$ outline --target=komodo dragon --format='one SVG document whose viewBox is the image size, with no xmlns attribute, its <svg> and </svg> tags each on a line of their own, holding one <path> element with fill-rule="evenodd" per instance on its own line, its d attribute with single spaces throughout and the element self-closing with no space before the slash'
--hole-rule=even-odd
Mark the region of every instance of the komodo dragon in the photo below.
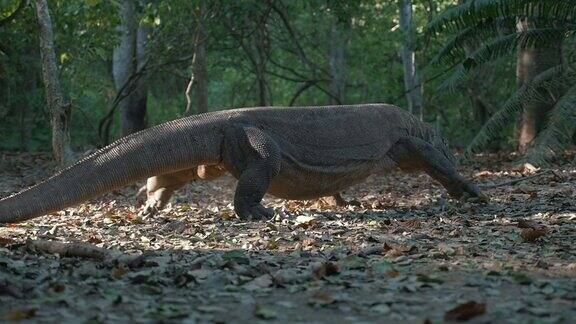
<svg viewBox="0 0 576 324">
<path fill-rule="evenodd" d="M 394 167 L 409 171 L 422 170 L 441 183 L 453 197 L 484 197 L 476 186 L 462 177 L 455 169 L 455 159 L 439 132 L 400 108 L 384 104 L 364 104 L 355 106 L 245 108 L 201 114 L 167 122 L 120 139 L 54 175 L 46 180 L 0 201 L 0 223 L 10 223 L 22 221 L 57 211 L 149 177 L 185 172 L 200 165 L 221 166 L 238 179 L 234 200 L 234 212 L 242 219 L 258 219 L 271 217 L 273 212 L 260 204 L 265 193 L 288 199 L 310 199 L 333 195 L 354 184 L 361 182 L 372 174 Z"/>
</svg>

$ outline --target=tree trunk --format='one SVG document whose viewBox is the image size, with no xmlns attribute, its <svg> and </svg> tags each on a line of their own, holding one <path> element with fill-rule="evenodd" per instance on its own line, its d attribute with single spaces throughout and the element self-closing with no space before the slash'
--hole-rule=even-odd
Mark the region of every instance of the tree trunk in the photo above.
<svg viewBox="0 0 576 324">
<path fill-rule="evenodd" d="M 24 151 L 30 151 L 30 140 L 32 137 L 34 114 L 34 109 L 32 109 L 33 103 L 33 99 L 31 96 L 27 96 L 21 103 L 20 118 L 20 149 Z M 37 89 L 37 78 L 36 71 L 32 69 L 28 69 L 24 72 L 26 76 L 24 83 L 24 91 L 27 93 L 32 94 L 36 93 Z M 30 52 L 37 54 L 35 50 L 31 50 Z M 26 59 L 27 62 L 30 59 Z"/>
<path fill-rule="evenodd" d="M 403 34 L 403 44 L 402 57 L 404 72 L 404 82 L 409 111 L 411 112 L 420 119 L 422 119 L 422 93 L 423 89 L 422 85 L 419 85 L 420 82 L 416 67 L 415 53 L 413 49 L 412 34 L 413 30 L 412 7 L 411 0 L 399 0 L 400 14 L 400 28 Z"/>
<path fill-rule="evenodd" d="M 517 77 L 518 87 L 522 86 L 544 71 L 561 63 L 562 61 L 562 42 L 560 36 L 557 41 L 553 41 L 540 47 L 528 48 L 519 48 L 517 58 Z M 546 123 L 547 119 L 547 115 L 553 106 L 552 104 L 543 102 L 529 102 L 524 104 L 523 112 L 520 120 L 518 134 L 518 151 L 525 152 L 531 142 L 535 139 Z M 518 23 L 519 32 L 533 27 L 533 23 L 525 20 Z"/>
<path fill-rule="evenodd" d="M 134 0 L 122 0 L 120 3 L 120 14 L 121 24 L 117 27 L 120 34 L 120 43 L 118 47 L 114 49 L 113 58 L 113 74 L 115 85 L 117 91 L 124 91 L 123 98 L 119 104 L 120 114 L 120 123 L 122 136 L 125 136 L 145 128 L 146 105 L 142 103 L 142 96 L 145 100 L 146 91 L 142 91 L 138 96 L 136 89 L 142 84 L 135 84 L 129 87 L 124 86 L 135 73 L 138 65 L 137 56 L 138 25 L 136 19 L 136 5 Z M 140 40 L 144 41 L 145 37 Z"/>
<path fill-rule="evenodd" d="M 330 88 L 330 92 L 332 96 L 329 97 L 329 104 L 345 104 L 346 68 L 346 49 L 345 26 L 346 22 L 335 21 L 331 27 L 330 36 L 329 64 L 331 77 Z"/>
<path fill-rule="evenodd" d="M 196 113 L 198 114 L 208 112 L 208 79 L 207 70 L 206 47 L 206 43 L 207 37 L 205 24 L 206 8 L 206 0 L 200 0 L 199 6 L 198 25 L 198 36 L 195 51 L 195 60 L 193 68 L 195 81 L 195 93 Z"/>
<path fill-rule="evenodd" d="M 132 94 L 133 98 L 131 110 L 136 112 L 137 119 L 136 123 L 138 126 L 134 129 L 140 130 L 146 128 L 147 97 L 148 93 L 148 82 L 147 74 L 143 74 L 136 82 L 136 86 Z M 150 28 L 146 26 L 141 26 L 137 28 L 136 39 L 136 50 L 135 54 L 136 62 L 136 72 L 141 71 L 144 67 L 148 59 L 147 48 L 149 31 L 150 33 Z"/>
<path fill-rule="evenodd" d="M 71 105 L 65 97 L 62 91 L 59 80 L 59 74 L 54 45 L 52 24 L 46 0 L 36 0 L 35 5 L 40 32 L 40 49 L 42 61 L 42 74 L 45 87 L 45 95 L 51 114 L 52 136 L 52 147 L 54 158 L 62 165 L 70 164 L 75 159 L 71 148 L 69 129 L 69 124 L 71 113 Z"/>
<path fill-rule="evenodd" d="M 265 24 L 261 24 L 257 27 L 254 44 L 255 48 L 254 53 L 255 60 L 254 69 L 255 69 L 258 87 L 259 99 L 259 106 L 271 106 L 271 101 L 270 90 L 268 84 L 266 68 L 269 56 L 269 41 Z"/>
</svg>

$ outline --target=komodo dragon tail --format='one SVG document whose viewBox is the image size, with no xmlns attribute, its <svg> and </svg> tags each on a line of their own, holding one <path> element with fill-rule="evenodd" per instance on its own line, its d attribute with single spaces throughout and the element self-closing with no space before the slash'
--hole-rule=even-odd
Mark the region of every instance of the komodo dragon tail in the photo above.
<svg viewBox="0 0 576 324">
<path fill-rule="evenodd" d="M 213 164 L 219 162 L 222 137 L 219 119 L 209 115 L 199 115 L 168 122 L 125 137 L 96 152 L 44 181 L 13 195 L 0 200 L 0 223 L 13 223 L 27 220 L 69 207 L 78 203 L 151 176 L 181 170 L 197 164 Z"/>
</svg>

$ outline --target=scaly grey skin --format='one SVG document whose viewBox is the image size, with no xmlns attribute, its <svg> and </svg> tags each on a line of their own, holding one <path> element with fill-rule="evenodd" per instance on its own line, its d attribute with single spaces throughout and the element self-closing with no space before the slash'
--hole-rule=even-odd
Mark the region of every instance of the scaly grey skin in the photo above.
<svg viewBox="0 0 576 324">
<path fill-rule="evenodd" d="M 256 219 L 272 217 L 272 211 L 263 207 L 261 201 L 265 193 L 288 199 L 311 199 L 333 195 L 352 185 L 363 181 L 371 174 L 395 167 L 410 171 L 420 170 L 426 172 L 444 186 L 453 197 L 459 198 L 465 194 L 471 197 L 483 197 L 478 188 L 457 173 L 454 158 L 442 136 L 436 130 L 399 108 L 383 104 L 289 108 L 285 107 L 248 108 L 208 113 L 184 118 L 159 125 L 121 139 L 38 184 L 0 201 L 0 223 L 19 222 L 60 210 L 140 180 L 159 175 L 168 175 L 202 166 L 224 168 L 238 179 L 234 200 L 235 213 L 242 219 Z"/>
</svg>

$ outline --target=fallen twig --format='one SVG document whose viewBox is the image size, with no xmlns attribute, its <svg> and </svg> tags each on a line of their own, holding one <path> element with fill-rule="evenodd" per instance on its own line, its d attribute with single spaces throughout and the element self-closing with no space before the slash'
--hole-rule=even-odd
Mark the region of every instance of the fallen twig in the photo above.
<svg viewBox="0 0 576 324">
<path fill-rule="evenodd" d="M 488 185 L 481 185 L 480 187 L 484 189 L 501 187 L 504 186 L 512 185 L 520 182 L 533 179 L 539 177 L 543 175 L 552 173 L 554 171 L 550 170 L 545 170 L 543 171 L 533 175 L 512 180 L 496 184 Z"/>
</svg>

